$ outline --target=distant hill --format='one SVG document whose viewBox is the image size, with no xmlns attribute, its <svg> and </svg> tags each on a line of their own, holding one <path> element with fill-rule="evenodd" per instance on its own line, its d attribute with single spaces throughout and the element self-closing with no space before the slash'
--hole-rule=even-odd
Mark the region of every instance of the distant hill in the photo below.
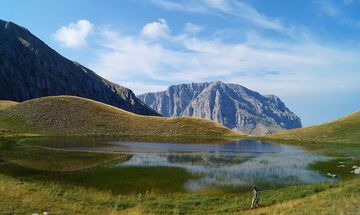
<svg viewBox="0 0 360 215">
<path fill-rule="evenodd" d="M 115 107 L 91 100 L 78 97 L 68 96 L 50 96 L 26 101 L 0 111 L 0 134 L 8 132 L 29 133 L 37 133 L 51 135 L 90 135 L 145 136 L 219 136 L 240 135 L 218 124 L 208 120 L 185 117 L 173 118 L 172 119 L 154 116 L 143 116 L 131 113 Z"/>
<path fill-rule="evenodd" d="M 223 83 L 219 81 L 215 81 L 210 83 L 198 83 L 184 84 L 171 86 L 165 91 L 154 93 L 148 93 L 137 96 L 146 104 L 163 115 L 171 117 L 184 116 L 198 117 L 212 120 L 221 124 L 231 129 L 239 131 L 248 134 L 259 135 L 275 133 L 283 130 L 297 128 L 301 127 L 301 122 L 300 118 L 290 111 L 280 99 L 273 95 L 262 95 L 254 91 L 248 89 L 240 85 Z"/>
<path fill-rule="evenodd" d="M 300 141 L 319 142 L 328 142 L 349 143 L 360 144 L 360 110 L 334 121 L 320 125 L 286 131 L 269 136 L 271 138 L 277 139 L 292 140 Z"/>
<path fill-rule="evenodd" d="M 94 72 L 78 63 L 69 60 L 62 56 L 52 49 L 26 29 L 11 22 L 0 20 L 0 99 L 17 101 L 19 102 L 39 97 L 55 95 L 70 95 L 88 98 L 118 107 L 131 112 L 143 115 L 159 115 L 138 99 L 131 90 L 110 82 L 99 76 Z"/>
</svg>

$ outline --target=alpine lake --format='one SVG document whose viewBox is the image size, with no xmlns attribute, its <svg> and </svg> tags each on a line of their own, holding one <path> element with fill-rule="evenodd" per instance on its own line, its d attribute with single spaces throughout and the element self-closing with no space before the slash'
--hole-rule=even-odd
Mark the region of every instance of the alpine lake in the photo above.
<svg viewBox="0 0 360 215">
<path fill-rule="evenodd" d="M 264 141 L 248 139 L 201 142 L 185 141 L 173 141 L 151 141 L 119 140 L 112 138 L 97 138 L 54 137 L 50 138 L 33 138 L 16 142 L 2 141 L 1 147 L 0 173 L 23 178 L 25 180 L 49 181 L 108 190 L 117 194 L 124 194 L 149 192 L 172 193 L 231 193 L 249 191 L 254 185 L 262 189 L 274 189 L 293 185 L 336 182 L 341 176 L 332 177 L 326 174 L 329 168 L 325 170 L 321 168 L 329 164 L 337 165 L 342 162 L 334 157 L 315 152 L 302 146 L 280 144 Z"/>
</svg>

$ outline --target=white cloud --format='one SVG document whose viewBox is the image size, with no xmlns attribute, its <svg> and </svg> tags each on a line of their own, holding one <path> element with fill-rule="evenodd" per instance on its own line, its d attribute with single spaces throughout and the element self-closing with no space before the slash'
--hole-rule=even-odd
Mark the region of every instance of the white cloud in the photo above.
<svg viewBox="0 0 360 215">
<path fill-rule="evenodd" d="M 62 47 L 75 48 L 79 48 L 86 45 L 88 35 L 93 31 L 94 25 L 90 22 L 88 20 L 82 19 L 75 23 L 71 23 L 67 26 L 63 26 L 61 27 L 52 35 L 54 39 L 60 43 Z"/>
<path fill-rule="evenodd" d="M 203 30 L 203 27 L 189 22 L 187 24 L 186 22 L 184 29 L 185 33 L 195 34 Z"/>
<path fill-rule="evenodd" d="M 160 20 L 150 23 L 146 24 L 141 31 L 141 35 L 152 39 L 159 39 L 168 38 L 170 33 L 170 30 L 165 19 L 158 19 Z"/>
<path fill-rule="evenodd" d="M 320 16 L 321 15 L 323 15 L 334 18 L 337 24 L 343 25 L 349 27 L 359 29 L 360 25 L 360 21 L 354 18 L 353 18 L 347 14 L 342 5 L 335 1 L 322 1 L 318 0 L 314 2 L 318 8 Z M 348 0 L 344 0 L 343 3 L 347 5 L 354 3 L 354 1 Z"/>
<path fill-rule="evenodd" d="M 350 90 L 360 90 L 358 84 L 360 80 L 359 63 L 360 53 L 353 50 L 344 50 L 335 46 L 326 45 L 313 41 L 306 40 L 300 43 L 293 43 L 269 40 L 255 34 L 250 34 L 245 42 L 229 43 L 224 42 L 219 38 L 208 39 L 197 37 L 191 34 L 169 36 L 167 43 L 172 43 L 166 47 L 159 42 L 149 41 L 139 36 L 125 36 L 113 31 L 103 31 L 102 48 L 98 53 L 97 59 L 90 66 L 101 75 L 111 80 L 126 86 L 130 83 L 135 93 L 142 93 L 152 88 L 161 89 L 170 84 L 175 84 L 185 82 L 196 82 L 218 80 L 233 82 L 244 85 L 264 93 L 272 93 L 282 96 L 291 94 L 312 95 Z"/>
<path fill-rule="evenodd" d="M 279 20 L 273 19 L 260 13 L 254 8 L 247 4 L 241 1 L 223 0 L 203 0 L 199 1 L 183 0 L 176 3 L 168 0 L 152 0 L 151 3 L 168 10 L 175 10 L 188 12 L 210 14 L 219 15 L 223 14 L 230 15 L 242 18 L 261 28 L 270 29 L 278 31 L 285 33 L 289 33 L 291 29 L 287 29 Z"/>
<path fill-rule="evenodd" d="M 202 0 L 202 2 L 203 2 L 210 7 L 213 8 L 223 11 L 230 11 L 231 9 L 231 7 L 227 0 Z"/>
<path fill-rule="evenodd" d="M 177 2 L 166 0 L 150 0 L 149 2 L 155 5 L 168 10 L 184 11 L 189 12 L 202 13 L 206 13 L 208 12 L 207 9 L 196 3 L 196 1 L 188 1 L 187 4 L 181 3 L 183 2 Z"/>
</svg>

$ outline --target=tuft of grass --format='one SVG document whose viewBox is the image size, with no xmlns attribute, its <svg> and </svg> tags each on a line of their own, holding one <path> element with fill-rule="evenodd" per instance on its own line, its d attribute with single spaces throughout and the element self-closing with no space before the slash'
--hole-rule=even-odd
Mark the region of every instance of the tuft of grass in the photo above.
<svg viewBox="0 0 360 215">
<path fill-rule="evenodd" d="M 0 112 L 0 126 L 5 125 L 5 127 L 14 120 L 23 120 L 25 125 L 29 125 L 30 128 L 38 129 L 41 134 L 53 136 L 76 135 L 80 136 L 99 135 L 134 136 L 164 136 L 177 137 L 181 136 L 194 137 L 200 137 L 239 136 L 241 135 L 209 120 L 188 117 L 170 118 L 161 117 L 143 116 L 134 114 L 115 107 L 91 100 L 78 97 L 68 96 L 52 96 L 27 101 L 6 109 Z M 7 129 L 6 131 L 18 132 L 22 131 L 21 128 L 17 128 L 14 123 L 11 130 Z"/>
</svg>

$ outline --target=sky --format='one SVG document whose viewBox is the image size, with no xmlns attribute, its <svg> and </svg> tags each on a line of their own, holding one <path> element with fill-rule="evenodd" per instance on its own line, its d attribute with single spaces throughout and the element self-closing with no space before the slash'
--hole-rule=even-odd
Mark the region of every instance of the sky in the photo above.
<svg viewBox="0 0 360 215">
<path fill-rule="evenodd" d="M 272 0 L 182 0 L 175 1 L 165 0 L 90 0 L 63 0 L 59 1 L 37 0 L 0 0 L 0 19 L 13 22 L 25 27 L 59 53 L 86 66 L 110 81 L 132 89 L 136 94 L 164 90 L 171 85 L 183 83 L 212 81 L 216 80 L 239 84 L 263 94 L 273 94 L 279 96 L 292 111 L 301 117 L 304 126 L 312 125 L 330 121 L 359 109 L 360 103 L 360 0 L 312 0 L 294 1 Z"/>
</svg>

